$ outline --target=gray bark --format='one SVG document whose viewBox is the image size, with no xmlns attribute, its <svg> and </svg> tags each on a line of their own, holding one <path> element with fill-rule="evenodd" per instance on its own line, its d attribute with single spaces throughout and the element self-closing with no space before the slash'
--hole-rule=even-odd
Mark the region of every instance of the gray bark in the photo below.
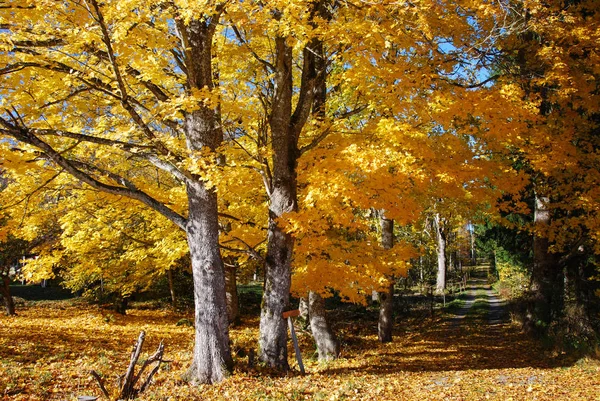
<svg viewBox="0 0 600 401">
<path fill-rule="evenodd" d="M 393 308 L 394 286 L 393 282 L 390 283 L 387 291 L 379 293 L 380 305 L 378 327 L 378 340 L 383 343 L 392 342 L 393 320 Z"/>
<path fill-rule="evenodd" d="M 393 279 L 392 277 L 388 277 L 391 283 L 389 285 L 387 291 L 379 293 L 380 308 L 379 312 L 378 329 L 378 335 L 379 341 L 383 343 L 392 341 L 393 319 L 393 302 L 394 290 Z M 394 236 L 393 232 L 394 222 L 390 219 L 386 219 L 382 213 L 381 218 L 381 229 L 382 233 L 381 240 L 381 244 L 384 249 L 391 249 L 394 244 Z"/>
<path fill-rule="evenodd" d="M 314 101 L 316 80 L 315 49 L 318 40 L 313 39 L 303 51 L 303 65 L 296 107 L 292 108 L 293 88 L 293 54 L 286 37 L 275 37 L 274 91 L 269 118 L 269 124 L 271 129 L 272 163 L 272 172 L 267 189 L 270 197 L 267 253 L 265 260 L 265 284 L 261 311 L 259 344 L 260 350 L 260 359 L 269 366 L 286 372 L 289 368 L 287 357 L 287 325 L 281 315 L 289 306 L 289 297 L 291 281 L 291 265 L 294 241 L 292 236 L 282 230 L 276 220 L 284 214 L 297 210 L 297 160 L 300 155 L 297 141 L 309 115 Z M 315 2 L 315 7 L 319 7 L 321 2 Z"/>
<path fill-rule="evenodd" d="M 276 38 L 276 52 L 275 93 L 270 121 L 272 135 L 273 165 L 273 176 L 270 192 L 268 239 L 265 269 L 265 283 L 260 323 L 260 359 L 268 365 L 286 372 L 289 368 L 287 357 L 287 325 L 281 315 L 289 306 L 289 297 L 291 281 L 291 263 L 293 248 L 293 238 L 277 224 L 277 219 L 285 213 L 297 210 L 296 153 L 296 140 L 291 130 L 292 104 L 292 50 L 287 44 L 285 38 Z"/>
<path fill-rule="evenodd" d="M 339 343 L 330 326 L 327 320 L 324 300 L 320 294 L 311 291 L 309 294 L 309 315 L 311 331 L 316 343 L 318 352 L 318 359 L 321 361 L 336 359 L 339 355 L 340 347 Z"/>
<path fill-rule="evenodd" d="M 189 245 L 194 285 L 195 313 L 195 340 L 193 362 L 186 377 L 193 383 L 213 383 L 221 381 L 233 364 L 229 345 L 228 320 L 226 303 L 224 270 L 218 240 L 219 233 L 217 195 L 215 191 L 206 187 L 205 183 L 198 178 L 187 179 L 186 185 L 188 200 L 188 217 L 185 229 Z M 195 20 L 180 29 L 185 50 L 188 84 L 190 88 L 213 89 L 212 52 L 212 42 L 219 15 L 214 15 L 202 20 Z M 195 152 L 208 148 L 212 151 L 216 150 L 223 138 L 219 109 L 202 105 L 198 110 L 185 114 L 184 127 L 187 145 L 190 151 Z"/>
<path fill-rule="evenodd" d="M 221 381 L 226 375 L 226 370 L 232 368 L 232 359 L 229 344 L 227 309 L 226 305 L 224 271 L 218 244 L 218 225 L 216 209 L 217 198 L 215 192 L 207 189 L 202 182 L 188 183 L 189 209 L 189 217 L 186 231 L 190 250 L 194 285 L 195 313 L 195 341 L 192 366 L 185 377 L 193 383 L 213 383 Z"/>
<path fill-rule="evenodd" d="M 307 297 L 301 297 L 299 301 L 299 305 L 300 317 L 305 320 L 308 321 L 309 317 L 309 308 L 308 301 Z"/>
<path fill-rule="evenodd" d="M 436 213 L 434 223 L 436 233 L 436 237 L 437 265 L 436 288 L 436 293 L 440 294 L 443 293 L 446 287 L 446 236 L 444 227 L 439 214 Z"/>
<path fill-rule="evenodd" d="M 237 288 L 236 273 L 236 269 L 235 265 L 231 264 L 225 264 L 225 276 L 226 298 L 228 320 L 230 324 L 236 324 L 239 319 L 239 302 Z"/>
</svg>

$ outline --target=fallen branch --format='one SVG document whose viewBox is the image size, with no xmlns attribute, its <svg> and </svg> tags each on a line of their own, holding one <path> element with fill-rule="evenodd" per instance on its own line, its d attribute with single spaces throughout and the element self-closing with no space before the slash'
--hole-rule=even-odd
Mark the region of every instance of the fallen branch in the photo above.
<svg viewBox="0 0 600 401">
<path fill-rule="evenodd" d="M 130 362 L 125 374 L 118 376 L 116 385 L 118 392 L 117 400 L 129 400 L 133 399 L 146 390 L 150 384 L 153 377 L 159 369 L 161 364 L 165 362 L 163 359 L 164 351 L 164 343 L 161 341 L 156 352 L 145 360 L 137 374 L 135 374 L 135 367 L 140 357 L 145 339 L 145 332 L 142 330 L 134 346 L 131 355 Z M 90 373 L 96 380 L 103 394 L 110 399 L 110 394 L 104 385 L 103 381 L 98 373 L 93 370 Z M 156 364 L 138 389 L 136 385 L 140 380 L 145 370 L 153 364 Z"/>
<path fill-rule="evenodd" d="M 91 374 L 96 380 L 100 388 L 104 395 L 108 398 L 110 398 L 110 394 L 109 393 L 105 387 L 102 380 L 100 376 L 96 371 L 92 370 L 90 372 Z"/>
</svg>

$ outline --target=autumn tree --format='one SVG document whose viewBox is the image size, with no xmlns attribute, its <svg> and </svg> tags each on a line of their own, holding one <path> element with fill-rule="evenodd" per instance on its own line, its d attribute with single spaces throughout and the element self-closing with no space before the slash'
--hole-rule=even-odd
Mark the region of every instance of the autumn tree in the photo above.
<svg viewBox="0 0 600 401">
<path fill-rule="evenodd" d="M 3 142 L 3 154 L 10 152 L 16 164 L 30 161 L 30 167 L 68 174 L 78 182 L 114 195 L 132 198 L 161 214 L 186 233 L 194 275 L 196 314 L 194 355 L 190 375 L 191 381 L 206 383 L 220 381 L 231 364 L 225 302 L 223 267 L 218 245 L 217 195 L 197 168 L 198 162 L 219 163 L 216 151 L 222 140 L 220 109 L 213 99 L 217 92 L 213 64 L 213 40 L 225 4 L 213 3 L 190 6 L 176 2 L 154 5 L 136 2 L 114 2 L 102 3 L 92 0 L 69 3 L 15 1 L 5 2 L 1 12 L 2 38 L 2 115 L 0 119 L 2 134 L 12 139 Z M 155 183 L 148 182 L 144 173 L 148 168 L 157 169 L 181 184 L 171 191 L 164 191 Z M 178 204 L 173 200 L 186 200 Z"/>
<path fill-rule="evenodd" d="M 568 331 L 581 333 L 587 337 L 591 331 L 589 305 L 593 305 L 592 288 L 588 279 L 593 273 L 597 251 L 594 239 L 597 235 L 596 191 L 598 182 L 595 151 L 598 147 L 597 138 L 599 109 L 597 60 L 599 56 L 595 44 L 599 36 L 597 24 L 599 16 L 594 2 L 582 1 L 538 3 L 539 2 L 515 2 L 514 11 L 524 21 L 521 30 L 508 38 L 502 44 L 506 57 L 502 66 L 523 89 L 526 100 L 538 114 L 529 119 L 527 137 L 518 148 L 522 169 L 528 172 L 535 197 L 532 209 L 534 220 L 532 227 L 534 259 L 531 274 L 531 299 L 530 317 L 531 326 L 546 331 L 554 323 L 561 322 L 571 326 Z M 568 316 L 574 312 L 578 317 Z"/>
</svg>

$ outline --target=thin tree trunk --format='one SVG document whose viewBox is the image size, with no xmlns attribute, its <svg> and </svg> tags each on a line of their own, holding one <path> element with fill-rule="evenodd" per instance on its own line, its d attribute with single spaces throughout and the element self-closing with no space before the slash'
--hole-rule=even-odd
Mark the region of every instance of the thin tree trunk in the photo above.
<svg viewBox="0 0 600 401">
<path fill-rule="evenodd" d="M 394 286 L 393 282 L 389 284 L 388 291 L 379 293 L 380 305 L 378 325 L 378 340 L 383 343 L 392 342 L 393 320 L 393 308 Z"/>
<path fill-rule="evenodd" d="M 235 265 L 231 264 L 225 264 L 225 278 L 226 296 L 227 308 L 228 320 L 230 324 L 236 324 L 239 320 L 239 302 L 237 288 L 236 273 L 236 269 Z"/>
<path fill-rule="evenodd" d="M 470 223 L 469 222 L 469 226 L 471 253 L 471 262 L 474 267 L 477 263 L 476 256 L 475 241 L 474 226 Z"/>
<path fill-rule="evenodd" d="M 167 276 L 169 289 L 172 305 L 174 307 L 176 307 L 176 297 L 174 287 L 173 276 L 173 272 L 170 268 L 167 272 Z"/>
<path fill-rule="evenodd" d="M 311 331 L 317 345 L 318 359 L 321 361 L 336 359 L 339 354 L 339 343 L 330 326 L 328 323 L 326 316 L 325 303 L 323 297 L 318 293 L 311 291 L 309 294 L 309 315 Z"/>
<path fill-rule="evenodd" d="M 557 264 L 557 260 L 553 254 L 549 251 L 549 242 L 545 232 L 550 224 L 551 217 L 548 208 L 549 198 L 536 195 L 535 200 L 534 221 L 535 231 L 533 241 L 533 246 L 534 258 L 530 289 L 532 299 L 528 318 L 531 328 L 545 329 L 553 319 L 553 315 L 557 314 L 562 308 L 562 299 L 564 280 L 562 276 L 562 271 Z"/>
<path fill-rule="evenodd" d="M 378 325 L 378 335 L 379 341 L 383 343 L 392 341 L 393 319 L 393 308 L 394 286 L 392 277 L 388 277 L 390 283 L 386 292 L 379 293 L 380 307 Z M 385 218 L 382 211 L 381 220 L 381 232 L 382 230 L 381 244 L 384 249 L 391 249 L 394 244 L 394 237 L 393 230 L 394 224 L 393 220 Z"/>
<path fill-rule="evenodd" d="M 12 295 L 10 291 L 10 280 L 8 276 L 2 276 L 2 286 L 0 287 L 0 291 L 2 296 L 5 309 L 5 315 L 12 316 L 16 314 L 14 301 Z"/>
<path fill-rule="evenodd" d="M 436 249 L 437 253 L 437 266 L 436 289 L 436 293 L 440 294 L 443 293 L 446 287 L 446 254 L 445 256 L 446 248 L 446 236 L 439 214 L 435 214 L 435 225 L 437 245 Z"/>
</svg>

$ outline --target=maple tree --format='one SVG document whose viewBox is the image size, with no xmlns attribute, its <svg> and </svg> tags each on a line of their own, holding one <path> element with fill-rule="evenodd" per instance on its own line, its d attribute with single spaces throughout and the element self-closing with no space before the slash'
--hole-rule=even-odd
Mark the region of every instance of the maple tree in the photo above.
<svg viewBox="0 0 600 401">
<path fill-rule="evenodd" d="M 551 325 L 558 323 L 572 327 L 566 332 L 579 332 L 590 338 L 589 308 L 595 301 L 589 294 L 593 285 L 590 279 L 596 269 L 597 197 L 597 177 L 596 158 L 599 103 L 597 83 L 598 75 L 597 63 L 598 53 L 595 44 L 599 36 L 597 7 L 593 2 L 575 1 L 571 2 L 523 2 L 516 5 L 515 12 L 522 16 L 524 22 L 520 32 L 508 38 L 502 45 L 507 56 L 502 66 L 523 89 L 526 101 L 535 107 L 536 115 L 530 116 L 525 138 L 512 150 L 519 154 L 517 160 L 521 170 L 525 171 L 531 184 L 530 193 L 533 222 L 530 228 L 533 235 L 533 260 L 531 272 L 530 303 L 528 314 L 529 326 L 547 332 Z"/>
<path fill-rule="evenodd" d="M 132 198 L 161 214 L 186 233 L 193 268 L 196 300 L 196 343 L 190 378 L 198 382 L 215 382 L 224 378 L 224 367 L 231 365 L 225 302 L 223 269 L 218 244 L 217 194 L 193 167 L 200 160 L 211 160 L 222 139 L 219 108 L 209 100 L 215 86 L 212 62 L 213 39 L 224 4 L 216 4 L 200 10 L 185 4 L 165 4 L 157 7 L 135 2 L 99 3 L 94 0 L 70 3 L 7 1 L 2 8 L 2 107 L 2 134 L 14 139 L 3 142 L 3 150 L 15 153 L 15 140 L 22 148 L 19 160 L 33 160 L 30 167 L 67 173 L 80 182 L 110 194 Z M 178 184 L 164 189 L 147 179 L 149 166 Z M 153 60 L 148 66 L 143 60 Z"/>
</svg>

